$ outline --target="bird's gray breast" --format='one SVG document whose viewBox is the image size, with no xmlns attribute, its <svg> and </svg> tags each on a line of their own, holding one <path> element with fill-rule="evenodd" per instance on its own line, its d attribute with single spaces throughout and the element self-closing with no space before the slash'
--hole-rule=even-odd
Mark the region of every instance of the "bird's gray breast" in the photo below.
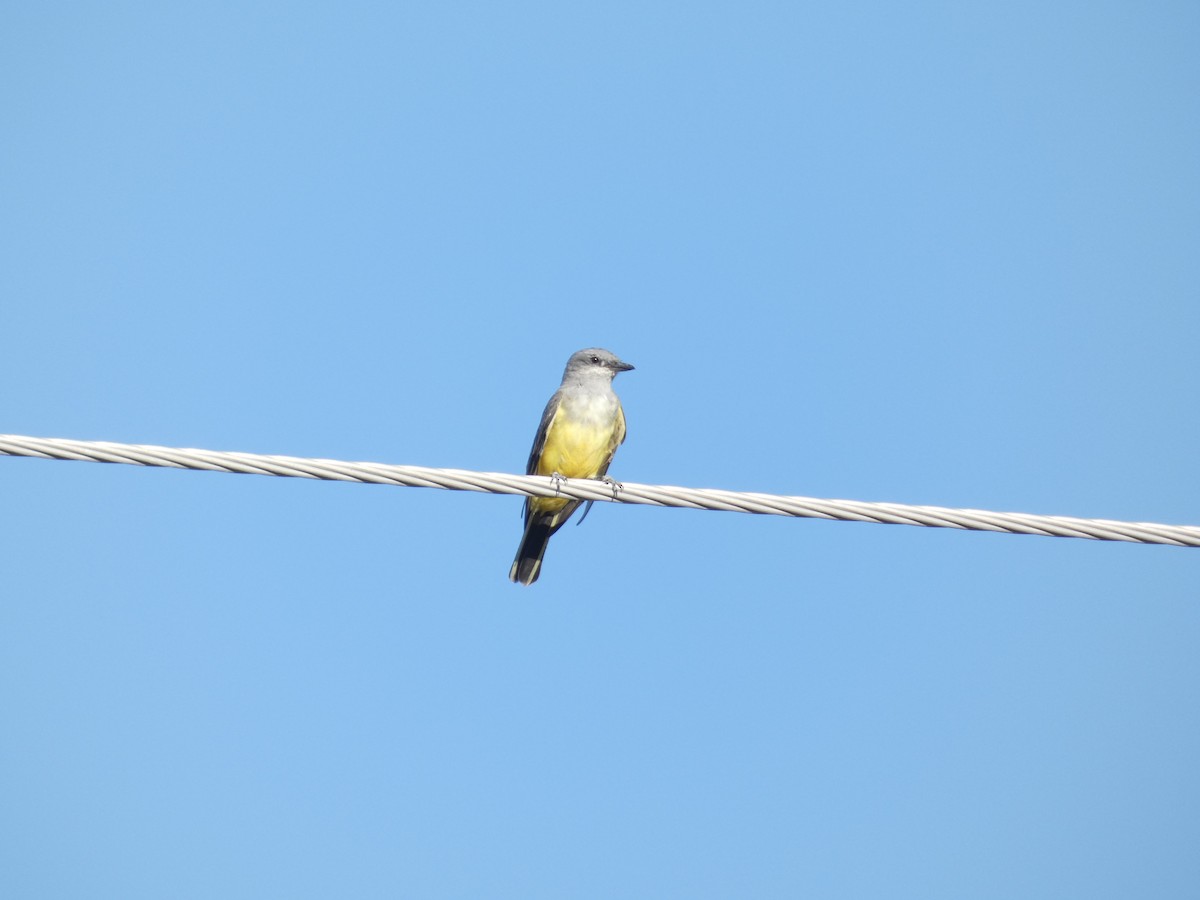
<svg viewBox="0 0 1200 900">
<path fill-rule="evenodd" d="M 563 392 L 560 412 L 573 422 L 580 424 L 599 426 L 607 426 L 615 419 L 619 405 L 619 400 L 611 388 L 606 385 L 601 389 L 592 389 L 582 386 L 570 387 Z"/>
</svg>

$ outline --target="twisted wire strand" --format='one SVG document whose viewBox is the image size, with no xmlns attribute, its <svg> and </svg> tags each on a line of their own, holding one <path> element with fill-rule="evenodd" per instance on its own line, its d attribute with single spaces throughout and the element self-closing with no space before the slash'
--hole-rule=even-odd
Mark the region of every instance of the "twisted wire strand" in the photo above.
<svg viewBox="0 0 1200 900">
<path fill-rule="evenodd" d="M 548 477 L 425 467 L 91 441 L 0 435 L 0 455 L 113 463 L 237 473 L 546 497 L 565 496 L 577 499 L 836 520 L 909 525 L 1192 547 L 1200 547 L 1200 526 L 1183 526 L 887 503 L 827 499 L 631 483 L 616 485 L 576 478 L 556 483 Z"/>
</svg>

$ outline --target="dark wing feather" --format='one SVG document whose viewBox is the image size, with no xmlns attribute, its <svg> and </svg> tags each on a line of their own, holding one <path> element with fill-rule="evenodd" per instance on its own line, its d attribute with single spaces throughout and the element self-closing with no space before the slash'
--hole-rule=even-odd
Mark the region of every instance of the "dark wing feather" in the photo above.
<svg viewBox="0 0 1200 900">
<path fill-rule="evenodd" d="M 544 447 L 549 426 L 557 412 L 561 401 L 561 389 L 551 397 L 544 410 L 531 450 L 526 469 L 526 475 L 536 474 L 536 466 Z"/>
<path fill-rule="evenodd" d="M 550 398 L 545 408 L 527 462 L 526 475 L 535 475 L 538 461 L 544 448 L 548 429 L 558 410 L 561 399 L 561 389 Z M 528 525 L 530 498 L 526 496 L 522 510 L 522 516 Z"/>
</svg>

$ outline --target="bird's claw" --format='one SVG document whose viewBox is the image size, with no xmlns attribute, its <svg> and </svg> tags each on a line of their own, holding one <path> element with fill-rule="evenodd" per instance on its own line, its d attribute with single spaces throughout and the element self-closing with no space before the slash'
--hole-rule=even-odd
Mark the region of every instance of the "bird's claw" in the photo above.
<svg viewBox="0 0 1200 900">
<path fill-rule="evenodd" d="M 558 496 L 562 486 L 567 482 L 567 478 L 560 473 L 556 471 L 551 473 L 550 478 L 555 491 L 555 495 Z"/>
<path fill-rule="evenodd" d="M 612 493 L 612 498 L 614 502 L 617 500 L 618 493 L 624 488 L 623 484 L 604 474 L 599 480 L 610 486 Z"/>
<path fill-rule="evenodd" d="M 623 485 L 606 475 L 599 476 L 595 479 L 609 485 L 612 491 L 612 499 L 615 503 L 619 491 L 623 489 Z M 595 501 L 587 500 L 581 517 L 577 520 L 576 525 L 580 525 L 586 518 L 592 506 Z"/>
</svg>

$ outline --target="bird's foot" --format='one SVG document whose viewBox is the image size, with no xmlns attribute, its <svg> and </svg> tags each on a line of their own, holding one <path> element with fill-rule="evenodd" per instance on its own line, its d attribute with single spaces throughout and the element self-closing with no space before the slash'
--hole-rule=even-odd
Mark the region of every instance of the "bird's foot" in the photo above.
<svg viewBox="0 0 1200 900">
<path fill-rule="evenodd" d="M 623 485 L 605 474 L 595 479 L 609 485 L 612 491 L 612 499 L 615 503 L 619 491 L 623 489 Z M 581 516 L 575 524 L 580 525 L 585 520 L 595 501 L 587 501 Z"/>
<path fill-rule="evenodd" d="M 553 471 L 549 477 L 555 490 L 555 495 L 558 496 L 562 486 L 567 482 L 567 478 L 557 471 Z"/>
<path fill-rule="evenodd" d="M 612 493 L 612 500 L 616 502 L 619 491 L 623 490 L 624 486 L 612 478 L 606 475 L 599 477 L 599 480 L 610 486 Z"/>
</svg>

